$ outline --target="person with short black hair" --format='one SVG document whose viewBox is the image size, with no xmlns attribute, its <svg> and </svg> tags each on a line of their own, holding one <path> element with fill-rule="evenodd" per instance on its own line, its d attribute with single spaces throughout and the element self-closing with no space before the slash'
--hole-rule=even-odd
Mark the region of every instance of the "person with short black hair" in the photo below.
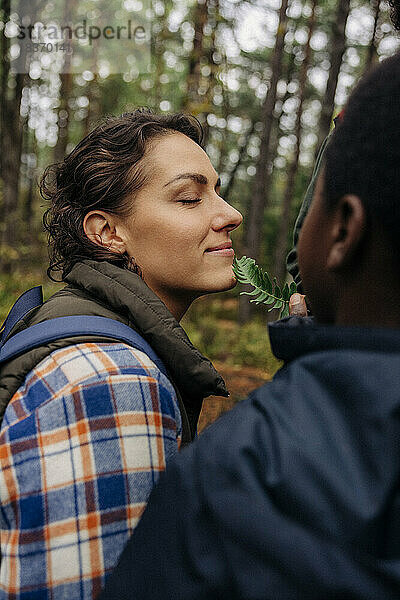
<svg viewBox="0 0 400 600">
<path fill-rule="evenodd" d="M 315 318 L 290 317 L 270 325 L 271 344 L 276 356 L 285 362 L 272 381 L 260 388 L 207 429 L 197 441 L 173 462 L 153 493 L 142 520 L 124 552 L 100 599 L 197 600 L 355 600 L 398 599 L 400 595 L 400 237 L 400 53 L 382 63 L 361 82 L 349 98 L 343 117 L 329 141 L 310 210 L 301 232 L 298 251 L 301 277 Z"/>
<path fill-rule="evenodd" d="M 294 226 L 293 235 L 293 246 L 286 259 L 286 264 L 288 272 L 292 276 L 298 287 L 298 291 L 302 291 L 301 275 L 299 269 L 297 252 L 297 248 L 300 232 L 309 209 L 314 192 L 315 187 L 324 159 L 324 153 L 330 136 L 328 136 L 322 144 L 315 163 L 311 180 L 307 189 Z M 391 8 L 391 18 L 393 25 L 396 30 L 400 30 L 400 0 L 389 0 L 389 4 Z M 343 113 L 339 113 L 334 120 L 335 125 L 339 121 Z M 364 121 L 368 120 L 369 110 L 364 115 L 363 128 L 365 125 Z"/>
</svg>

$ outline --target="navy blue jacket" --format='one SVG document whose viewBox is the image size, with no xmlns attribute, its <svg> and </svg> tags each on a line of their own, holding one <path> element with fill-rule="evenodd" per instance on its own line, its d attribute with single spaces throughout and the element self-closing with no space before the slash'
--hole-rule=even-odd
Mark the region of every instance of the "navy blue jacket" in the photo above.
<svg viewBox="0 0 400 600">
<path fill-rule="evenodd" d="M 257 390 L 212 426 L 174 461 L 153 492 L 148 506 L 101 598 L 109 600 L 187 600 L 372 599 L 400 599 L 400 330 L 324 327 L 293 317 L 273 325 L 270 330 L 273 351 L 286 363 L 272 381 Z"/>
</svg>

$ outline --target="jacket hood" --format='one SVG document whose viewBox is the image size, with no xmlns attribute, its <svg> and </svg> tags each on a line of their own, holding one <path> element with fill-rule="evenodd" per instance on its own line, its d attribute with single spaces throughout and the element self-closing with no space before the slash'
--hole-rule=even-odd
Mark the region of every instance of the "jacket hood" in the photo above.
<svg viewBox="0 0 400 600">
<path fill-rule="evenodd" d="M 400 352 L 400 330 L 395 329 L 366 327 L 321 325 L 315 322 L 313 317 L 298 317 L 292 316 L 270 324 L 268 328 L 272 352 L 278 359 L 289 362 L 306 354 L 327 350 L 345 349 L 375 352 Z"/>
<path fill-rule="evenodd" d="M 140 333 L 148 342 L 163 361 L 181 392 L 190 399 L 201 399 L 210 395 L 229 396 L 224 380 L 209 360 L 202 355 L 193 345 L 180 325 L 160 299 L 137 274 L 117 267 L 107 262 L 84 260 L 74 266 L 66 278 L 67 282 L 89 294 L 93 298 L 112 309 L 126 319 L 127 323 Z"/>
</svg>

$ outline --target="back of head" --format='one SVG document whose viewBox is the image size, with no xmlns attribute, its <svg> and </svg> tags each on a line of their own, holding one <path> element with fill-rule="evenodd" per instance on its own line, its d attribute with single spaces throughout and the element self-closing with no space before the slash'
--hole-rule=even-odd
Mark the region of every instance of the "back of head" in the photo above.
<svg viewBox="0 0 400 600">
<path fill-rule="evenodd" d="M 365 208 L 369 225 L 378 224 L 384 232 L 385 237 L 393 244 L 394 252 L 400 257 L 400 202 L 399 198 L 400 184 L 400 56 L 399 53 L 380 64 L 363 79 L 351 95 L 344 112 L 343 118 L 337 127 L 326 150 L 325 179 L 325 197 L 328 205 L 333 206 L 339 199 L 347 194 L 354 194 L 360 198 Z"/>
</svg>

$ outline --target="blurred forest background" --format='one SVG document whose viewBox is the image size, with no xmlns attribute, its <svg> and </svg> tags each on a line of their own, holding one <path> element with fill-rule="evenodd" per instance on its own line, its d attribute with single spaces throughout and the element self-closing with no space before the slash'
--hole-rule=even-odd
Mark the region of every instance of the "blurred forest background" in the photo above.
<svg viewBox="0 0 400 600">
<path fill-rule="evenodd" d="M 20 292 L 31 286 L 46 281 L 47 253 L 41 222 L 44 207 L 36 185 L 45 166 L 59 160 L 106 115 L 122 113 L 144 105 L 161 112 L 185 111 L 194 114 L 204 126 L 207 152 L 222 181 L 222 196 L 242 212 L 246 220 L 234 237 L 237 256 L 249 255 L 280 280 L 285 279 L 285 256 L 290 248 L 294 222 L 312 172 L 316 153 L 354 84 L 375 62 L 393 53 L 399 44 L 390 22 L 390 8 L 383 0 L 153 0 L 146 13 L 151 25 L 151 66 L 144 73 L 133 64 L 125 73 L 112 74 L 96 65 L 80 73 L 63 72 L 45 51 L 26 74 L 13 72 L 13 39 L 6 28 L 15 18 L 9 0 L 1 0 L 0 162 L 0 312 L 3 317 Z M 277 366 L 267 351 L 266 308 L 253 310 L 245 295 L 238 301 L 238 288 L 226 294 L 198 300 L 182 323 L 195 344 L 221 367 L 228 380 L 239 377 L 234 386 L 241 391 L 242 377 L 247 372 L 247 390 L 270 375 Z M 66 11 L 78 6 L 81 15 L 95 10 L 97 0 L 64 0 Z M 140 0 L 110 0 L 110 6 L 134 13 L 144 9 Z M 46 282 L 45 290 L 48 295 L 55 286 Z"/>
</svg>

